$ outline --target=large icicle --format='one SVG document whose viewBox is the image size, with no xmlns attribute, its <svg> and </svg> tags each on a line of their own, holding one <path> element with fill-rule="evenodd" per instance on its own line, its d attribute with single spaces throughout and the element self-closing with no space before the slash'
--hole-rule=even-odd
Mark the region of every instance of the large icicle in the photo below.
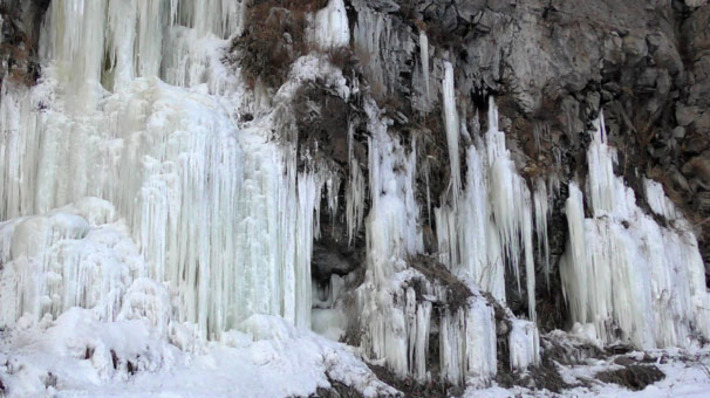
<svg viewBox="0 0 710 398">
<path fill-rule="evenodd" d="M 529 315 L 531 320 L 535 322 L 535 272 L 533 251 L 532 206 L 531 194 L 524 180 L 517 172 L 509 151 L 505 148 L 505 133 L 498 129 L 498 109 L 492 97 L 489 102 L 488 120 L 489 128 L 485 136 L 489 174 L 489 199 L 492 206 L 492 212 L 505 256 L 512 266 L 519 285 L 519 257 L 522 249 L 524 256 L 527 283 Z"/>
<path fill-rule="evenodd" d="M 703 262 L 695 238 L 684 220 L 673 221 L 671 228 L 661 227 L 636 205 L 634 192 L 612 173 L 616 156 L 615 149 L 607 145 L 602 116 L 596 123 L 588 153 L 589 166 L 588 187 L 592 217 L 585 220 L 581 192 L 574 183 L 570 183 L 570 194 L 566 206 L 570 237 L 560 268 L 564 291 L 570 307 L 573 321 L 583 324 L 592 323 L 601 342 L 609 343 L 619 338 L 645 349 L 689 344 L 694 334 L 709 337 L 710 298 L 705 287 Z M 653 210 L 672 218 L 674 214 L 657 186 L 647 181 L 646 190 Z"/>
<path fill-rule="evenodd" d="M 445 129 L 447 140 L 451 173 L 451 181 L 454 206 L 455 208 L 458 200 L 457 196 L 461 189 L 461 185 L 459 151 L 459 121 L 458 112 L 456 106 L 456 99 L 454 85 L 454 72 L 451 63 L 445 62 L 444 66 L 445 72 L 442 89 L 444 114 Z"/>
<path fill-rule="evenodd" d="M 314 40 L 319 46 L 323 50 L 335 48 L 349 45 L 350 35 L 347 16 L 343 0 L 330 0 L 327 7 L 317 12 L 315 16 L 315 25 Z"/>
<path fill-rule="evenodd" d="M 533 201 L 534 201 L 535 227 L 538 251 L 540 255 L 545 277 L 546 286 L 549 288 L 550 284 L 550 258 L 548 236 L 548 218 L 550 213 L 548 200 L 550 200 L 546 184 L 544 180 L 540 178 L 535 181 L 535 189 Z"/>
<path fill-rule="evenodd" d="M 424 87 L 425 101 L 428 105 L 430 98 L 429 75 L 430 77 L 429 66 L 429 47 L 428 36 L 424 30 L 420 30 L 419 35 L 420 56 L 420 60 L 422 69 L 422 76 Z"/>
<path fill-rule="evenodd" d="M 519 269 L 520 255 L 524 257 L 527 296 L 530 320 L 535 320 L 535 268 L 533 240 L 534 228 L 538 235 L 538 239 L 546 240 L 547 205 L 538 202 L 547 199 L 544 192 L 535 196 L 535 215 L 533 219 L 533 200 L 524 179 L 518 174 L 508 151 L 505 147 L 505 134 L 498 130 L 497 108 L 491 97 L 489 112 L 489 128 L 483 141 L 478 144 L 479 149 L 473 146 L 468 148 L 466 154 L 466 186 L 452 192 L 452 205 L 445 205 L 435 211 L 440 260 L 459 277 L 472 281 L 501 301 L 505 300 L 504 266 L 506 261 L 510 264 L 516 278 L 520 282 Z M 458 151 L 458 132 L 454 138 L 448 130 L 450 126 L 458 126 L 454 103 L 445 113 L 446 126 L 450 152 L 452 159 Z M 453 102 L 453 93 L 446 94 L 454 86 L 448 87 L 450 82 L 445 78 L 444 93 Z M 452 177 L 459 168 L 457 160 L 451 160 Z M 446 203 L 450 194 L 445 192 L 442 197 L 442 202 Z"/>
</svg>

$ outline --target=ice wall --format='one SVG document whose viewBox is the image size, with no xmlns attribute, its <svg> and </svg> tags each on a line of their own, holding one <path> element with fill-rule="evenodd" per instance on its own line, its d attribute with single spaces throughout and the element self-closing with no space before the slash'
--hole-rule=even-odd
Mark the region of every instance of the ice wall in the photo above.
<svg viewBox="0 0 710 398">
<path fill-rule="evenodd" d="M 230 41 L 220 39 L 240 30 L 242 3 L 216 0 L 211 2 L 154 0 L 142 1 L 52 1 L 43 30 L 41 48 L 44 75 L 38 86 L 28 91 L 4 83 L 0 105 L 0 123 L 6 133 L 0 137 L 0 219 L 28 217 L 94 196 L 110 202 L 145 261 L 145 275 L 158 282 L 165 282 L 174 300 L 172 318 L 197 323 L 204 336 L 215 337 L 255 313 L 279 315 L 300 326 L 309 326 L 311 305 L 310 255 L 317 227 L 314 218 L 327 177 L 314 169 L 298 171 L 291 144 L 273 141 L 272 129 L 292 137 L 290 120 L 274 115 L 250 126 L 238 126 L 229 110 L 239 107 L 240 82 L 221 65 L 222 52 Z M 54 240 L 36 248 L 35 257 L 43 258 L 56 252 Z M 63 307 L 32 304 L 35 315 L 60 313 Z M 42 301 L 45 294 L 39 290 L 28 301 Z M 54 224 L 50 221 L 30 221 L 45 229 Z M 68 286 L 71 276 L 62 276 L 59 285 Z M 90 307 L 93 301 L 72 299 L 76 303 Z M 9 262 L 21 261 L 10 252 Z M 46 269 L 49 265 L 39 265 L 32 269 Z"/>
<path fill-rule="evenodd" d="M 47 214 L 16 218 L 0 224 L 0 263 L 4 267 L 0 277 L 0 305 L 2 309 L 0 323 L 4 327 L 13 326 L 16 320 L 23 318 L 25 323 L 38 322 L 46 313 L 56 317 L 74 306 L 92 308 L 99 319 L 110 321 L 117 319 L 123 305 L 123 299 L 134 280 L 145 276 L 145 264 L 135 245 L 128 235 L 127 227 L 115 219 L 115 211 L 111 203 L 95 198 L 85 198 L 79 202 Z"/>
<path fill-rule="evenodd" d="M 583 324 L 593 324 L 599 339 L 606 344 L 620 339 L 645 349 L 660 347 L 688 345 L 692 339 L 708 335 L 709 297 L 705 286 L 703 262 L 695 238 L 686 222 L 680 219 L 658 184 L 645 180 L 647 200 L 653 210 L 670 222 L 669 227 L 661 227 L 647 214 L 637 206 L 635 194 L 613 171 L 617 151 L 607 144 L 602 115 L 595 123 L 595 130 L 590 132 L 592 139 L 587 154 L 589 165 L 587 184 L 587 198 L 592 218 L 585 218 L 582 192 L 575 183 L 571 183 L 566 208 L 570 237 L 560 267 L 565 297 L 569 304 L 573 321 Z"/>
</svg>

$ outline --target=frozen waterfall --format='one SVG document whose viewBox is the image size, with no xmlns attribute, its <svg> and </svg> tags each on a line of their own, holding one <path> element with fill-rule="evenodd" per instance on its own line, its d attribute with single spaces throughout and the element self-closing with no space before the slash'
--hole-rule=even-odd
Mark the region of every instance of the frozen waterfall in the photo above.
<svg viewBox="0 0 710 398">
<path fill-rule="evenodd" d="M 126 344 L 118 352 L 138 355 L 145 370 L 174 365 L 182 355 L 221 347 L 249 358 L 259 370 L 287 349 L 297 353 L 295 369 L 303 358 L 315 375 L 290 395 L 306 395 L 340 376 L 371 396 L 393 392 L 366 365 L 382 366 L 399 378 L 459 386 L 489 386 L 504 365 L 521 374 L 544 361 L 545 324 L 539 292 L 560 280 L 575 330 L 592 330 L 600 343 L 628 342 L 641 349 L 689 345 L 701 337 L 710 338 L 710 296 L 706 290 L 704 265 L 690 224 L 656 181 L 642 179 L 643 192 L 634 192 L 615 171 L 617 152 L 607 141 L 603 113 L 595 122 L 587 152 L 588 176 L 570 181 L 564 209 L 568 233 L 564 255 L 553 251 L 555 199 L 561 204 L 559 181 L 519 172 L 518 153 L 492 96 L 480 121 L 474 105 L 454 56 L 436 46 L 441 33 L 410 22 L 403 35 L 386 10 L 376 10 L 359 1 L 330 0 L 321 10 L 302 10 L 309 50 L 294 56 L 280 88 L 246 84 L 236 39 L 247 29 L 250 2 L 226 0 L 52 0 L 42 23 L 38 52 L 42 74 L 32 88 L 5 80 L 0 95 L 0 330 L 47 332 L 69 346 L 74 343 L 67 322 L 75 322 L 79 331 L 111 336 L 111 325 L 126 335 L 133 328 L 151 344 Z M 328 116 L 319 99 L 341 103 L 347 129 L 324 127 L 314 132 L 308 147 L 299 139 L 299 100 L 313 119 Z M 119 372 L 114 349 L 92 341 L 93 346 L 76 344 L 70 354 L 85 361 L 97 349 L 101 358 L 91 360 L 103 382 Z M 319 280 L 314 254 L 337 223 L 345 227 L 329 249 L 357 264 L 339 269 L 330 262 Z M 400 111 L 391 97 L 404 77 L 411 79 L 409 115 Z M 337 58 L 364 55 L 369 59 L 355 71 L 337 65 Z M 386 57 L 403 57 L 400 51 L 413 53 L 412 63 L 399 71 Z M 344 157 L 332 162 L 323 148 L 331 143 Z M 325 92 L 305 99 L 304 87 Z M 430 164 L 444 165 L 437 176 L 430 175 Z M 437 146 L 433 156 L 424 147 Z"/>
<path fill-rule="evenodd" d="M 589 174 L 586 186 L 592 218 L 585 218 L 582 192 L 577 184 L 571 182 L 566 207 L 570 236 L 560 267 L 565 295 L 569 303 L 573 320 L 582 324 L 593 324 L 598 339 L 606 344 L 621 339 L 644 349 L 673 346 L 686 346 L 697 336 L 709 337 L 710 298 L 705 287 L 704 268 L 695 237 L 686 221 L 677 217 L 675 209 L 655 181 L 645 181 L 647 200 L 652 210 L 669 221 L 669 227 L 661 227 L 637 206 L 635 194 L 613 171 L 617 151 L 608 144 L 602 115 L 595 123 L 595 130 L 590 132 L 592 140 L 588 150 Z"/>
</svg>

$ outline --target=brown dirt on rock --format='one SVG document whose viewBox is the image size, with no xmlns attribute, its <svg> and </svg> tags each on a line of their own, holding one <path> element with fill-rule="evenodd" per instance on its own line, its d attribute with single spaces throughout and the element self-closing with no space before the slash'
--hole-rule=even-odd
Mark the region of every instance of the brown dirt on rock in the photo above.
<svg viewBox="0 0 710 398">
<path fill-rule="evenodd" d="M 398 377 L 391 371 L 385 367 L 369 364 L 369 367 L 381 381 L 395 388 L 403 393 L 406 398 L 430 398 L 458 396 L 463 394 L 464 389 L 439 380 L 435 380 L 425 383 L 420 383 L 415 380 L 410 378 L 402 379 Z"/>
<path fill-rule="evenodd" d="M 445 304 L 452 313 L 466 305 L 467 300 L 472 294 L 471 290 L 451 273 L 444 265 L 431 256 L 422 255 L 418 255 L 409 259 L 409 265 L 413 268 L 420 272 L 431 282 L 438 281 L 444 285 L 447 289 L 447 301 Z"/>
<path fill-rule="evenodd" d="M 596 378 L 605 383 L 612 383 L 620 385 L 634 391 L 638 391 L 642 390 L 647 386 L 652 384 L 665 378 L 665 374 L 653 365 L 630 365 L 618 370 L 600 372 L 596 374 Z"/>
</svg>

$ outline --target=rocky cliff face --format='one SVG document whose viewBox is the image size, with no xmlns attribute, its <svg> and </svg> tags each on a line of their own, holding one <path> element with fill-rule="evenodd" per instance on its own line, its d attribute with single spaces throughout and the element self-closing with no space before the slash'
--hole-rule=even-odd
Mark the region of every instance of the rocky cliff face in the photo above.
<svg viewBox="0 0 710 398">
<path fill-rule="evenodd" d="M 387 70 L 386 94 L 417 101 L 427 90 L 430 102 L 421 106 L 422 114 L 429 115 L 440 99 L 435 86 L 423 88 L 418 76 L 421 72 L 418 31 L 424 29 L 428 33 L 432 68 L 429 82 L 438 82 L 443 78 L 441 62 L 446 59 L 455 65 L 460 106 L 470 113 L 485 106 L 484 97 L 494 94 L 498 99 L 510 147 L 514 149 L 517 168 L 530 177 L 553 175 L 564 183 L 575 176 L 584 178 L 585 135 L 591 119 L 604 109 L 611 143 L 621 149 L 620 173 L 631 181 L 638 180 L 637 175 L 646 175 L 663 183 L 666 192 L 694 223 L 704 248 L 708 232 L 708 71 L 708 49 L 709 9 L 703 1 L 650 1 L 626 2 L 606 1 L 579 3 L 560 1 L 521 2 L 507 1 L 434 2 L 355 2 L 351 6 L 383 11 L 379 14 L 390 28 L 387 33 L 392 40 L 382 40 L 378 61 L 365 66 L 366 73 L 377 74 Z M 562 248 L 558 245 L 552 252 L 559 254 Z M 356 39 L 354 46 L 365 46 Z"/>
</svg>

